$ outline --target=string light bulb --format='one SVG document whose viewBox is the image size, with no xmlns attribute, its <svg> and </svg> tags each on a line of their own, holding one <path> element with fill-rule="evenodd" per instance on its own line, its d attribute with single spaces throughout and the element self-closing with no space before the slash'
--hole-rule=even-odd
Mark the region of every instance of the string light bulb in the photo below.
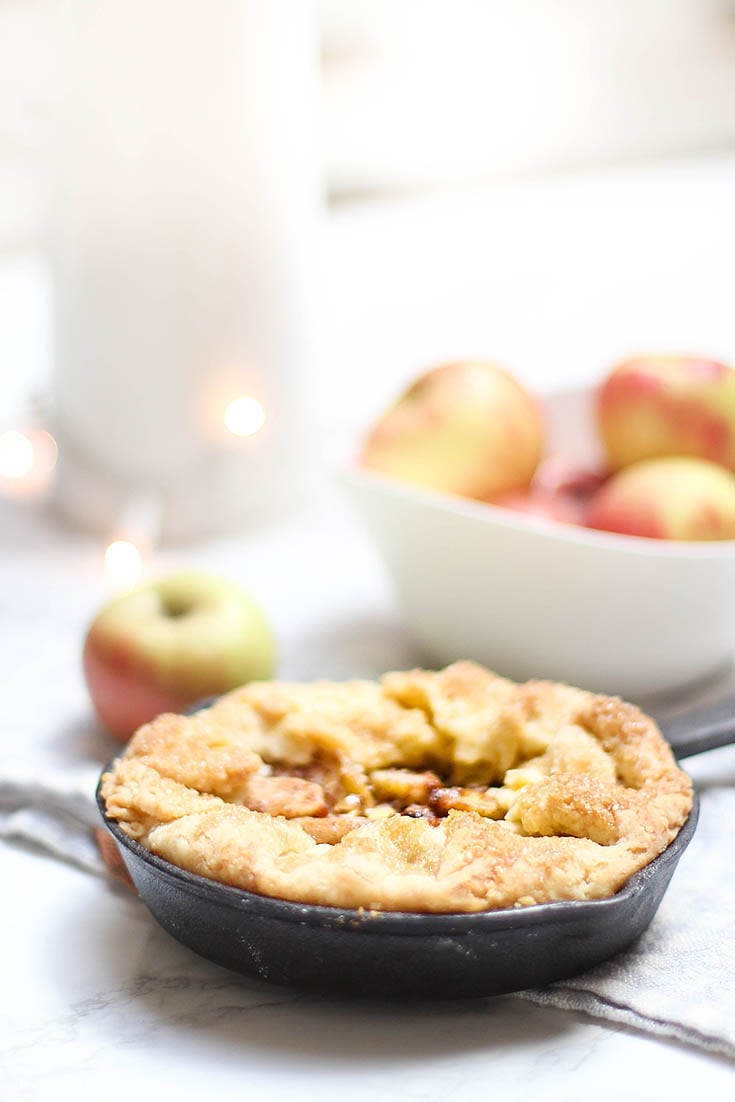
<svg viewBox="0 0 735 1102">
<path fill-rule="evenodd" d="M 224 423 L 229 432 L 238 437 L 247 437 L 255 435 L 263 426 L 266 420 L 264 406 L 255 398 L 251 396 L 241 396 L 234 399 L 227 404 L 224 414 Z"/>
<path fill-rule="evenodd" d="M 108 579 L 114 588 L 131 588 L 141 579 L 145 563 L 154 550 L 160 530 L 162 503 L 154 496 L 144 493 L 139 493 L 131 496 L 122 507 L 112 539 L 105 551 L 105 565 Z"/>
<path fill-rule="evenodd" d="M 0 476 L 9 480 L 22 478 L 32 471 L 34 459 L 33 444 L 27 435 L 19 431 L 11 430 L 0 435 Z"/>
<path fill-rule="evenodd" d="M 39 498 L 49 489 L 57 457 L 57 445 L 50 433 L 43 429 L 31 428 L 26 431 L 8 430 L 0 433 L 0 494 L 18 498 Z"/>
<path fill-rule="evenodd" d="M 134 585 L 140 578 L 142 574 L 142 554 L 135 544 L 127 540 L 118 539 L 111 542 L 105 550 L 105 564 L 110 581 L 117 587 L 128 588 Z"/>
</svg>

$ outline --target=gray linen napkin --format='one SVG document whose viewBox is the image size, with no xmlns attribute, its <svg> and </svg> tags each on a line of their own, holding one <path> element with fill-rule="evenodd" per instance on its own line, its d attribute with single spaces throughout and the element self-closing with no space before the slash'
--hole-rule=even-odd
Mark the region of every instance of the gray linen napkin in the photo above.
<svg viewBox="0 0 735 1102">
<path fill-rule="evenodd" d="M 575 1010 L 675 1039 L 735 1059 L 735 841 L 735 790 L 717 787 L 701 792 L 700 820 L 691 844 L 683 856 L 652 925 L 630 949 L 580 976 L 537 990 L 522 992 L 522 997 L 539 1004 Z"/>
<path fill-rule="evenodd" d="M 99 770 L 90 769 L 48 771 L 32 781 L 23 770 L 6 771 L 0 781 L 0 838 L 27 844 L 97 875 L 108 876 L 108 871 L 95 840 L 93 831 L 102 824 L 94 797 Z"/>
<path fill-rule="evenodd" d="M 540 989 L 522 992 L 519 996 L 535 1003 L 579 1011 L 650 1033 L 662 1035 L 735 1059 L 735 883 L 733 830 L 735 826 L 735 790 L 730 779 L 700 787 L 701 809 L 697 833 L 681 861 L 652 926 L 632 948 L 581 976 Z M 33 782 L 6 775 L 0 782 L 0 837 L 32 845 L 101 877 L 109 875 L 95 842 L 93 830 L 101 824 L 93 795 L 97 776 L 86 772 L 48 774 Z M 717 752 L 731 755 L 727 762 L 735 762 L 734 751 Z"/>
</svg>

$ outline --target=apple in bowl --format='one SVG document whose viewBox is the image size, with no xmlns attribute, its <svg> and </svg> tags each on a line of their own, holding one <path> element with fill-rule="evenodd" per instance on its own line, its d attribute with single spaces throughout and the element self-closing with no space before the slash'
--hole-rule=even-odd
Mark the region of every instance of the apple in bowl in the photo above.
<svg viewBox="0 0 735 1102">
<path fill-rule="evenodd" d="M 511 374 L 490 362 L 470 359 L 443 364 L 422 374 L 373 425 L 361 449 L 360 464 L 366 468 L 397 480 L 480 501 L 492 501 L 500 495 L 527 490 L 542 456 L 544 445 L 544 427 L 540 404 Z"/>
<path fill-rule="evenodd" d="M 83 666 L 86 683 L 99 720 L 114 735 L 125 742 L 142 724 L 167 711 L 182 711 L 203 697 L 221 694 L 248 681 L 271 679 L 275 665 L 275 642 L 265 615 L 249 593 L 232 580 L 206 572 L 187 570 L 144 582 L 114 598 L 97 614 L 87 632 L 83 649 Z"/>
<path fill-rule="evenodd" d="M 588 527 L 627 535 L 657 539 L 693 541 L 735 540 L 735 475 L 721 466 L 704 460 L 683 456 L 673 456 L 639 461 L 617 472 L 594 494 L 587 507 L 584 522 Z"/>
<path fill-rule="evenodd" d="M 688 455 L 708 460 L 735 470 L 735 369 L 721 362 L 700 357 L 676 355 L 636 356 L 619 364 L 605 379 L 597 395 L 596 412 L 600 436 L 610 467 L 618 469 L 641 460 L 665 456 Z"/>
<path fill-rule="evenodd" d="M 492 504 L 529 516 L 557 523 L 584 525 L 589 502 L 606 481 L 610 472 L 601 467 L 584 466 L 560 454 L 545 457 L 537 469 L 531 485 L 526 491 L 503 494 L 494 499 Z"/>
</svg>

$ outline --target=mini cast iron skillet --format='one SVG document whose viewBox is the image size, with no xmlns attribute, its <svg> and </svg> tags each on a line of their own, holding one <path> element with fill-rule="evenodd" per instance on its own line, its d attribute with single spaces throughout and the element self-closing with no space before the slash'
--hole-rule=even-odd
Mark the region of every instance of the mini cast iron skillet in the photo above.
<svg viewBox="0 0 735 1102">
<path fill-rule="evenodd" d="M 696 794 L 690 817 L 666 850 L 629 880 L 615 896 L 599 900 L 559 902 L 474 914 L 428 914 L 360 911 L 291 902 L 251 893 L 189 873 L 154 855 L 126 835 L 115 821 L 106 818 L 104 802 L 98 787 L 97 800 L 106 825 L 117 842 L 141 898 L 162 927 L 198 954 L 230 969 L 275 984 L 358 995 L 445 998 L 495 995 L 542 985 L 580 973 L 624 949 L 643 933 L 653 918 L 679 860 L 695 831 L 698 809 Z M 710 708 L 700 709 L 665 725 L 664 730 L 679 758 L 735 742 L 735 695 Z"/>
</svg>

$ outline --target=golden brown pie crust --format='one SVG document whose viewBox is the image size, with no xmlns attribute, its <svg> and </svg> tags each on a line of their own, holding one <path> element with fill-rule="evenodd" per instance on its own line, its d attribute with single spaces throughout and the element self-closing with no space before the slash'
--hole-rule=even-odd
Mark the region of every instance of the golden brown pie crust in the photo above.
<svg viewBox="0 0 735 1102">
<path fill-rule="evenodd" d="M 468 912 L 611 895 L 671 842 L 691 809 L 691 786 L 653 720 L 631 704 L 550 682 L 513 683 L 473 663 L 461 661 L 438 673 L 422 670 L 388 673 L 379 682 L 253 683 L 222 697 L 214 706 L 191 717 L 166 714 L 140 729 L 102 782 L 108 815 L 152 852 L 191 872 L 265 895 L 309 903 L 392 911 Z"/>
</svg>

